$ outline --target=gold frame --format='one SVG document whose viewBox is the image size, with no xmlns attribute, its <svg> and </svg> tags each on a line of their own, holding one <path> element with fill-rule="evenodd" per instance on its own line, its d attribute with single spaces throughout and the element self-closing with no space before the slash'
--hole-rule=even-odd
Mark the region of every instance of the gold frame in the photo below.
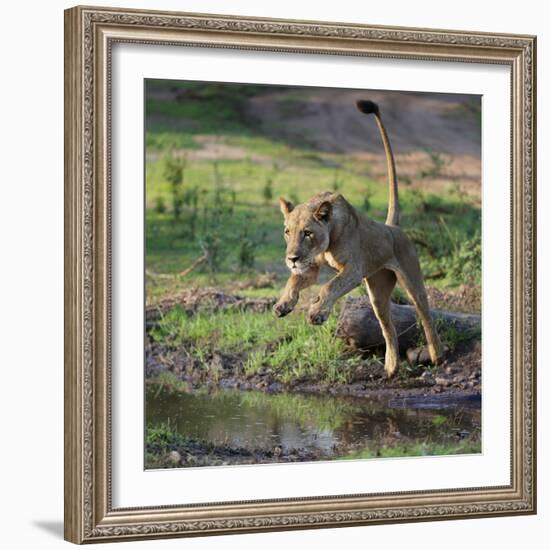
<svg viewBox="0 0 550 550">
<path fill-rule="evenodd" d="M 536 37 L 530 36 L 372 26 L 104 8 L 76 7 L 65 11 L 65 486 L 65 539 L 77 543 L 267 531 L 536 513 L 535 368 L 536 314 L 535 277 L 536 268 L 535 111 Z M 113 509 L 111 504 L 110 451 L 110 88 L 110 49 L 115 41 L 261 50 L 499 64 L 511 67 L 512 162 L 511 167 L 512 203 L 512 380 L 512 424 L 511 485 L 498 487 L 376 494 L 124 509 Z"/>
</svg>

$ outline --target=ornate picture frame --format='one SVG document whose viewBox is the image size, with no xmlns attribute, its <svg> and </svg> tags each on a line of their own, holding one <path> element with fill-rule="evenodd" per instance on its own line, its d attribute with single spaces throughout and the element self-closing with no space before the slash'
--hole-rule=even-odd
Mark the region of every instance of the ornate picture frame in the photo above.
<svg viewBox="0 0 550 550">
<path fill-rule="evenodd" d="M 536 38 L 531 36 L 356 25 L 337 23 L 294 21 L 105 8 L 77 7 L 65 11 L 65 494 L 65 539 L 80 543 L 376 524 L 536 513 L 536 256 L 536 108 Z M 511 334 L 511 483 L 505 486 L 295 498 L 128 508 L 112 507 L 111 427 L 111 250 L 110 233 L 113 213 L 111 206 L 111 53 L 115 43 L 131 43 L 263 51 L 494 64 L 508 66 L 511 72 L 511 152 L 510 183 L 512 191 Z"/>
</svg>

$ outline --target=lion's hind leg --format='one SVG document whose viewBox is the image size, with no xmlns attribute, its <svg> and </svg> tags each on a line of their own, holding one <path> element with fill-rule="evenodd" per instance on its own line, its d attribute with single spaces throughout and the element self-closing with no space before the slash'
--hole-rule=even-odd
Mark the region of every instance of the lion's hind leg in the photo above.
<svg viewBox="0 0 550 550">
<path fill-rule="evenodd" d="M 406 292 L 409 298 L 414 305 L 418 315 L 422 323 L 426 337 L 429 352 L 432 363 L 436 365 L 440 363 L 444 354 L 444 349 L 434 325 L 431 314 L 422 275 L 418 261 L 415 256 L 414 261 L 410 261 L 405 265 L 401 265 L 400 269 L 396 270 L 397 279 L 400 285 Z"/>
<path fill-rule="evenodd" d="M 386 269 L 382 269 L 366 279 L 366 285 L 371 305 L 380 325 L 386 344 L 385 367 L 388 377 L 393 377 L 399 364 L 399 352 L 397 334 L 396 330 L 391 318 L 391 306 L 390 297 L 396 283 L 396 276 L 393 271 Z"/>
</svg>

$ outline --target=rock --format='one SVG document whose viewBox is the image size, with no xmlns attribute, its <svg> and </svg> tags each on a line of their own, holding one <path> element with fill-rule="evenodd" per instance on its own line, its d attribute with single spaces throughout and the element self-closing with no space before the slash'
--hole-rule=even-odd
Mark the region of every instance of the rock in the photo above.
<svg viewBox="0 0 550 550">
<path fill-rule="evenodd" d="M 169 453 L 168 458 L 169 462 L 175 465 L 179 464 L 181 462 L 182 458 L 179 452 L 174 450 Z"/>
<path fill-rule="evenodd" d="M 273 383 L 269 385 L 266 389 L 268 393 L 276 393 L 282 391 L 284 388 L 283 384 L 282 384 L 278 382 L 273 382 Z"/>
<path fill-rule="evenodd" d="M 431 372 L 427 370 L 421 374 L 419 378 L 425 383 L 431 385 L 435 384 L 435 381 L 433 376 Z"/>
<path fill-rule="evenodd" d="M 452 383 L 451 382 L 449 379 L 442 377 L 437 377 L 435 378 L 435 382 L 437 385 L 444 386 L 448 386 Z"/>
<path fill-rule="evenodd" d="M 408 363 L 412 366 L 415 366 L 421 364 L 426 364 L 430 363 L 430 358 L 428 349 L 424 346 L 420 347 L 412 348 L 407 349 L 406 354 Z"/>
<path fill-rule="evenodd" d="M 353 374 L 352 381 L 357 382 L 363 381 L 367 379 L 369 373 L 368 373 L 367 369 L 364 365 L 360 365 L 354 370 Z"/>
</svg>

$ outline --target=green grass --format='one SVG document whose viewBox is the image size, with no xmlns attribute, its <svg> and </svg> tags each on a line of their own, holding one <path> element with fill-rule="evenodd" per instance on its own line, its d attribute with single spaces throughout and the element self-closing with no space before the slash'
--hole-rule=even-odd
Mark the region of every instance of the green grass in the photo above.
<svg viewBox="0 0 550 550">
<path fill-rule="evenodd" d="M 296 202 L 303 202 L 319 191 L 337 189 L 359 210 L 378 220 L 384 221 L 388 197 L 387 183 L 371 178 L 370 163 L 345 154 L 329 153 L 310 149 L 306 141 L 295 143 L 278 139 L 267 129 L 262 129 L 249 117 L 243 115 L 244 104 L 250 97 L 272 92 L 272 88 L 254 85 L 223 85 L 203 83 L 148 80 L 146 106 L 147 124 L 146 145 L 151 154 L 146 164 L 146 260 L 149 271 L 161 273 L 176 273 L 183 270 L 201 255 L 205 240 L 210 238 L 218 241 L 218 264 L 214 270 L 205 265 L 191 273 L 184 282 L 188 286 L 203 284 L 205 272 L 215 282 L 240 279 L 244 275 L 240 259 L 245 241 L 250 269 L 276 272 L 280 285 L 284 279 L 282 221 L 277 202 L 278 196 L 285 196 Z M 451 181 L 446 192 L 426 193 L 403 184 L 400 188 L 403 227 L 416 245 L 428 285 L 449 288 L 465 283 L 480 284 L 481 266 L 480 207 L 458 191 Z M 242 150 L 239 158 L 197 158 L 189 155 L 182 187 L 184 202 L 181 216 L 174 220 L 172 189 L 164 174 L 162 155 L 173 149 L 184 155 L 204 146 L 200 136 L 214 138 L 217 143 Z M 281 100 L 290 110 L 300 106 L 307 97 L 304 90 L 288 90 Z M 432 172 L 440 172 L 440 156 L 431 151 L 433 162 Z M 196 209 L 185 199 L 191 192 L 198 195 Z M 180 99 L 167 100 L 165 93 L 176 88 Z M 272 198 L 265 200 L 268 181 Z M 283 117 L 281 124 L 290 122 Z"/>
<path fill-rule="evenodd" d="M 305 161 L 295 160 L 274 175 L 272 163 L 253 162 L 245 160 L 220 160 L 215 167 L 211 161 L 189 160 L 185 173 L 184 189 L 195 189 L 200 197 L 196 213 L 188 205 L 184 207 L 180 219 L 175 221 L 170 210 L 159 212 L 154 208 L 159 200 L 170 205 L 170 184 L 164 180 L 161 161 L 147 162 L 146 260 L 148 269 L 156 272 L 171 273 L 182 271 L 201 254 L 201 243 L 210 233 L 220 238 L 221 273 L 239 272 L 239 255 L 241 243 L 245 237 L 254 242 L 254 268 L 259 271 L 283 271 L 284 242 L 282 235 L 283 220 L 277 204 L 277 196 L 286 196 L 302 202 L 320 190 L 331 189 L 335 178 L 334 169 Z M 469 281 L 479 284 L 481 271 L 480 209 L 452 195 L 437 197 L 403 189 L 400 195 L 402 210 L 402 226 L 416 244 L 425 276 L 433 286 L 452 287 Z M 358 173 L 340 171 L 340 192 L 360 211 L 364 211 L 363 205 L 367 187 L 370 207 L 367 214 L 376 219 L 383 220 L 387 203 L 387 187 L 385 183 L 375 182 Z M 266 203 L 263 190 L 269 177 L 273 180 L 273 200 Z M 200 271 L 196 271 L 188 279 L 190 285 Z M 221 206 L 214 206 L 217 199 Z"/>
<path fill-rule="evenodd" d="M 336 314 L 332 315 L 324 326 L 315 327 L 308 324 L 301 313 L 295 313 L 284 319 L 277 320 L 271 312 L 250 314 L 242 311 L 224 311 L 211 314 L 201 312 L 189 317 L 181 308 L 175 308 L 162 318 L 158 326 L 152 330 L 151 335 L 154 340 L 171 346 L 188 345 L 196 357 L 203 357 L 214 350 L 227 354 L 244 353 L 243 368 L 245 374 L 254 375 L 262 368 L 270 368 L 276 379 L 285 384 L 308 380 L 328 384 L 349 383 L 355 369 L 363 360 L 357 355 L 350 355 L 342 341 L 334 337 Z"/>
<path fill-rule="evenodd" d="M 241 84 L 221 86 L 215 83 L 175 81 L 147 80 L 145 110 L 147 121 L 147 128 L 153 132 L 164 131 L 172 129 L 185 130 L 188 134 L 198 133 L 203 134 L 234 133 L 249 132 L 250 128 L 243 120 L 241 112 L 244 101 L 251 96 L 262 92 L 265 88 L 260 86 Z M 174 101 L 168 101 L 163 97 L 159 97 L 158 92 L 169 90 L 174 87 L 178 88 L 179 99 Z"/>
<path fill-rule="evenodd" d="M 466 342 L 472 340 L 479 340 L 481 337 L 481 329 L 477 327 L 467 330 L 459 331 L 453 323 L 449 322 L 445 322 L 441 320 L 437 320 L 435 324 L 442 341 L 446 345 L 450 352 L 454 351 L 460 343 Z"/>
<path fill-rule="evenodd" d="M 182 132 L 166 130 L 168 131 L 164 131 L 146 132 L 146 147 L 147 151 L 165 151 L 175 149 L 184 149 L 191 150 L 201 148 L 200 144 L 194 139 L 192 135 Z"/>
<path fill-rule="evenodd" d="M 162 454 L 185 445 L 188 441 L 186 437 L 180 434 L 167 423 L 163 423 L 155 425 L 149 425 L 146 427 L 145 438 L 145 445 L 148 453 Z"/>
<path fill-rule="evenodd" d="M 183 392 L 189 391 L 190 387 L 188 382 L 182 380 L 176 376 L 173 372 L 169 371 L 165 371 L 158 374 L 154 379 L 154 383 L 156 387 L 156 392 L 159 393 L 165 391 L 172 393 Z"/>
<path fill-rule="evenodd" d="M 425 442 L 414 442 L 403 444 L 381 446 L 377 448 L 354 451 L 342 458 L 342 460 L 350 460 L 380 458 L 389 458 L 448 455 L 471 454 L 476 454 L 481 452 L 481 441 L 474 438 L 458 442 L 441 443 Z"/>
</svg>

